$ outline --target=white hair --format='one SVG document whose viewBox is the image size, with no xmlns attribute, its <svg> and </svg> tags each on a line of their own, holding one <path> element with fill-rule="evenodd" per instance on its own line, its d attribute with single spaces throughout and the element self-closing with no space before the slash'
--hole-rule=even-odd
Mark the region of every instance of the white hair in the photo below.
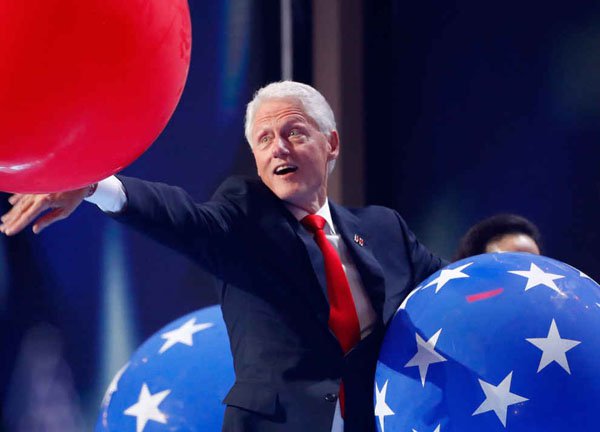
<svg viewBox="0 0 600 432">
<path fill-rule="evenodd" d="M 251 102 L 249 102 L 246 109 L 245 124 L 245 136 L 252 149 L 251 133 L 255 115 L 261 103 L 267 100 L 285 98 L 294 98 L 299 101 L 308 117 L 316 124 L 319 130 L 329 138 L 331 137 L 331 133 L 336 130 L 336 124 L 333 112 L 329 104 L 321 93 L 309 85 L 293 81 L 282 81 L 271 83 L 259 89 L 255 94 Z M 328 162 L 328 172 L 331 173 L 334 169 L 336 160 L 334 159 Z"/>
<path fill-rule="evenodd" d="M 299 101 L 308 117 L 315 122 L 319 130 L 329 138 L 332 131 L 336 130 L 335 118 L 332 109 L 322 94 L 312 87 L 302 83 L 291 81 L 281 81 L 272 83 L 258 90 L 255 94 L 251 102 L 247 105 L 245 121 L 245 137 L 252 148 L 251 134 L 255 115 L 261 103 L 267 100 L 283 98 L 294 98 Z"/>
</svg>

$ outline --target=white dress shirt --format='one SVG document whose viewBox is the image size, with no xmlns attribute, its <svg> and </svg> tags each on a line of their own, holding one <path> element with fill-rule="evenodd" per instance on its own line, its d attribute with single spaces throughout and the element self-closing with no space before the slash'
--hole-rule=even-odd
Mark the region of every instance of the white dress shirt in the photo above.
<svg viewBox="0 0 600 432">
<path fill-rule="evenodd" d="M 366 337 L 373 330 L 377 317 L 366 292 L 359 274 L 342 239 L 335 229 L 327 198 L 325 204 L 315 213 L 325 219 L 326 223 L 324 230 L 327 238 L 337 251 L 347 278 L 357 312 L 361 334 L 361 339 Z M 128 201 L 122 182 L 113 176 L 99 182 L 96 192 L 84 200 L 97 205 L 103 212 L 120 212 Z M 343 422 L 338 399 L 332 426 L 332 432 L 343 432 Z M 299 221 L 310 213 L 291 204 L 286 203 L 286 207 L 295 217 Z"/>
<path fill-rule="evenodd" d="M 98 206 L 102 211 L 115 213 L 122 210 L 126 203 L 127 199 L 123 184 L 116 176 L 111 176 L 99 182 L 98 181 L 98 186 L 93 194 L 85 199 L 85 200 Z"/>
</svg>

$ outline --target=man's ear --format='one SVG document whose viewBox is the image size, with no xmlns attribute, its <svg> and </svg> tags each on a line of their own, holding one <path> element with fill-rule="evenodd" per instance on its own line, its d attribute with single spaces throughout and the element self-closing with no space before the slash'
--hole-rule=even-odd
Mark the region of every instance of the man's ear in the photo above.
<svg viewBox="0 0 600 432">
<path fill-rule="evenodd" d="M 337 159 L 340 150 L 339 147 L 340 146 L 339 141 L 339 136 L 337 130 L 332 130 L 328 139 L 329 149 L 329 155 L 328 160 L 330 160 Z"/>
</svg>

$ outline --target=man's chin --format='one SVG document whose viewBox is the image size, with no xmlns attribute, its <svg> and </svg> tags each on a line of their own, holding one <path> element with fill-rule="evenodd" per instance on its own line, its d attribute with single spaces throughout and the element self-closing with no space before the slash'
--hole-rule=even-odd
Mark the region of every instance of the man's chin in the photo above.
<svg viewBox="0 0 600 432">
<path fill-rule="evenodd" d="M 279 188 L 274 191 L 275 195 L 280 199 L 295 206 L 302 207 L 303 199 L 303 195 L 298 190 L 289 188 Z"/>
<path fill-rule="evenodd" d="M 295 205 L 299 201 L 297 195 L 288 191 L 275 191 L 275 195 L 280 199 Z"/>
</svg>

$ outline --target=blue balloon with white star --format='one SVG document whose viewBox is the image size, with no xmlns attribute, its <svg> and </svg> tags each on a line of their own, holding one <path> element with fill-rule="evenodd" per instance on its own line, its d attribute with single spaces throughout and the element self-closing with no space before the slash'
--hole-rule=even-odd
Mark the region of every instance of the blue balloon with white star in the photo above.
<svg viewBox="0 0 600 432">
<path fill-rule="evenodd" d="M 407 297 L 390 323 L 379 356 L 374 389 L 375 421 L 380 432 L 455 432 L 536 431 L 553 432 L 598 430 L 600 410 L 600 286 L 583 273 L 566 264 L 546 257 L 522 253 L 500 253 L 475 256 L 453 263 L 428 278 Z"/>
<path fill-rule="evenodd" d="M 219 306 L 212 306 L 189 314 L 174 321 L 149 338 L 134 354 L 129 361 L 117 374 L 110 385 L 103 400 L 99 417 L 96 426 L 96 432 L 116 431 L 121 432 L 154 432 L 172 430 L 183 432 L 200 431 L 221 431 L 225 407 L 221 402 L 234 382 L 234 370 L 226 329 Z"/>
</svg>

